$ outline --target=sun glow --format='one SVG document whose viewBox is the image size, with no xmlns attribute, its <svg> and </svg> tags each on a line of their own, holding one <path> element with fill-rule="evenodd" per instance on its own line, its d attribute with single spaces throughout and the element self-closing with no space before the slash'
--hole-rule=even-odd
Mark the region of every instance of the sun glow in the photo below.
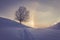
<svg viewBox="0 0 60 40">
<path fill-rule="evenodd" d="M 32 20 L 28 22 L 24 22 L 23 24 L 28 26 L 29 27 L 35 28 L 34 27 L 34 22 Z"/>
<path fill-rule="evenodd" d="M 34 10 L 30 11 L 29 16 L 30 14 L 29 19 L 29 21 L 28 22 L 24 22 L 22 23 L 30 27 L 34 28 L 34 11 L 32 11 Z"/>
</svg>

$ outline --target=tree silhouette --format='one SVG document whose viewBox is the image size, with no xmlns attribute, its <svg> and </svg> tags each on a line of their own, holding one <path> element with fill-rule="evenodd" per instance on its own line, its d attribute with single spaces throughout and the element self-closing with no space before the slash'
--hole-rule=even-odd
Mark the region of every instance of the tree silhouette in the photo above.
<svg viewBox="0 0 60 40">
<path fill-rule="evenodd" d="M 22 6 L 20 7 L 19 8 L 16 12 L 16 18 L 21 24 L 21 22 L 25 22 L 28 21 L 29 17 L 29 11 L 26 9 L 27 8 Z"/>
</svg>

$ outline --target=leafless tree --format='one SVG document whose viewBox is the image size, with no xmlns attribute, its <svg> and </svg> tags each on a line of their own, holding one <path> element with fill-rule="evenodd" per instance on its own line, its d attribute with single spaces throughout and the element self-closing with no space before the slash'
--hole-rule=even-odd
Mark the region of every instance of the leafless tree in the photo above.
<svg viewBox="0 0 60 40">
<path fill-rule="evenodd" d="M 29 17 L 29 11 L 25 8 L 27 7 L 22 6 L 20 7 L 19 7 L 18 11 L 17 9 L 15 16 L 16 14 L 16 18 L 21 24 L 21 22 L 25 22 L 28 21 Z"/>
</svg>

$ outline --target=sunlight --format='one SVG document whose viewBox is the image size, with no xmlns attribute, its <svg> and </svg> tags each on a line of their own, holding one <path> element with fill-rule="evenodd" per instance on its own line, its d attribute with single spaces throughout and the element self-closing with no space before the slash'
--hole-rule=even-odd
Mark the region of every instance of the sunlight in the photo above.
<svg viewBox="0 0 60 40">
<path fill-rule="evenodd" d="M 30 27 L 34 28 L 34 15 L 35 11 L 31 10 L 29 15 L 30 15 L 29 21 L 24 23 L 22 23 Z"/>
</svg>

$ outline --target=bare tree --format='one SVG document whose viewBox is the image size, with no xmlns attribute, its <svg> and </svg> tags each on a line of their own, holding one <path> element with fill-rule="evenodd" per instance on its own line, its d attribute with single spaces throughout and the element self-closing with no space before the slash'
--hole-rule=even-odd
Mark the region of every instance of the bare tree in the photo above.
<svg viewBox="0 0 60 40">
<path fill-rule="evenodd" d="M 19 8 L 16 12 L 16 19 L 21 23 L 22 22 L 26 22 L 29 18 L 29 11 L 25 8 L 27 7 L 23 7 L 23 6 Z"/>
</svg>

